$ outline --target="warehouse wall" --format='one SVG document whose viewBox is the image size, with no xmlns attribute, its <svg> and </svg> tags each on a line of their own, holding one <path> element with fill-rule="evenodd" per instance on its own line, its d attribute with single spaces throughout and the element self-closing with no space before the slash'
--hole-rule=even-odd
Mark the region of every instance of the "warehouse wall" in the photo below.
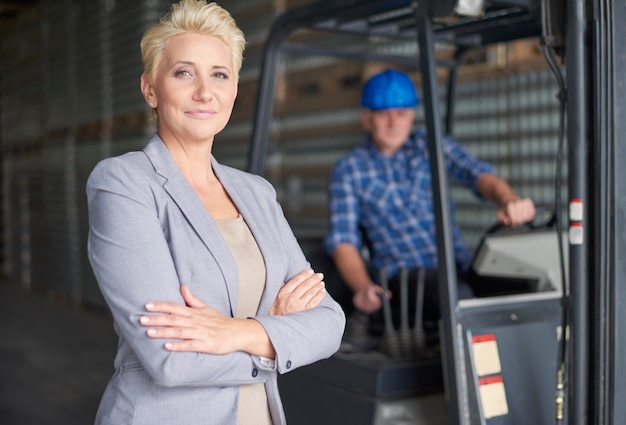
<svg viewBox="0 0 626 425">
<path fill-rule="evenodd" d="M 0 256 L 3 275 L 33 290 L 45 292 L 79 304 L 100 306 L 104 305 L 86 258 L 87 216 L 84 188 L 87 176 L 99 159 L 134 149 L 141 149 L 154 129 L 138 84 L 142 69 L 138 43 L 146 28 L 169 8 L 169 0 L 113 1 L 43 0 L 0 29 L 0 170 L 2 181 L 0 188 L 2 242 Z M 326 190 L 330 168 L 337 157 L 362 141 L 358 105 L 361 81 L 383 65 L 317 57 L 286 57 L 278 82 L 266 176 L 274 183 L 291 224 L 299 237 L 320 239 L 326 231 Z M 532 196 L 540 205 L 554 203 L 554 176 L 558 109 L 555 84 L 538 53 L 536 39 L 508 46 L 496 46 L 462 69 L 455 125 L 455 136 L 480 158 L 491 161 L 522 195 Z M 307 2 L 303 1 L 242 0 L 224 2 L 245 32 L 248 43 L 240 84 L 239 94 L 230 124 L 216 140 L 215 155 L 223 162 L 245 170 L 263 45 L 272 21 L 284 10 Z M 458 206 L 457 216 L 469 244 L 475 244 L 482 231 L 494 221 L 494 209 L 475 200 L 466 191 L 453 190 Z M 415 47 L 399 45 L 390 48 L 409 51 Z M 423 123 L 420 109 L 416 126 Z M 420 75 L 411 70 L 417 83 Z"/>
</svg>

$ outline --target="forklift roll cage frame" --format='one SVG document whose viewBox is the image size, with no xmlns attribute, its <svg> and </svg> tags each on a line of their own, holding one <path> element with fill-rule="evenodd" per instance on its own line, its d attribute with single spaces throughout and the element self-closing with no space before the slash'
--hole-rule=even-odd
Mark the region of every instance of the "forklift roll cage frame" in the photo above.
<svg viewBox="0 0 626 425">
<path fill-rule="evenodd" d="M 559 39 L 564 53 L 567 124 L 565 130 L 568 172 L 569 230 L 576 230 L 583 237 L 568 244 L 568 288 L 562 300 L 569 332 L 567 355 L 565 398 L 567 424 L 617 424 L 626 414 L 626 404 L 617 402 L 626 391 L 626 367 L 617 361 L 626 354 L 626 332 L 622 323 L 625 314 L 617 307 L 626 303 L 626 269 L 619 263 L 626 250 L 625 230 L 626 208 L 626 167 L 616 165 L 626 163 L 626 144 L 617 143 L 626 137 L 626 109 L 620 103 L 626 89 L 619 81 L 626 72 L 626 27 L 626 5 L 608 0 L 529 0 L 487 1 L 484 13 L 477 17 L 444 18 L 454 15 L 455 0 L 410 1 L 406 0 L 323 0 L 288 10 L 276 19 L 267 39 L 261 69 L 248 165 L 249 172 L 263 175 L 273 107 L 277 74 L 283 53 L 311 54 L 408 64 L 420 69 L 423 83 L 423 100 L 432 172 L 438 243 L 440 289 L 442 296 L 443 341 L 448 350 L 444 355 L 448 393 L 453 423 L 463 423 L 461 404 L 456 395 L 460 384 L 460 348 L 454 336 L 458 317 L 456 279 L 449 223 L 441 218 L 448 216 L 448 189 L 441 146 L 443 133 L 437 89 L 435 42 L 443 42 L 457 47 L 453 60 L 441 64 L 449 69 L 445 126 L 446 133 L 452 133 L 454 100 L 457 71 L 466 51 L 489 44 L 539 36 L 547 44 Z M 290 43 L 288 37 L 302 29 L 418 42 L 419 58 L 410 58 L 303 43 Z M 573 204 L 581 207 L 572 215 Z"/>
</svg>

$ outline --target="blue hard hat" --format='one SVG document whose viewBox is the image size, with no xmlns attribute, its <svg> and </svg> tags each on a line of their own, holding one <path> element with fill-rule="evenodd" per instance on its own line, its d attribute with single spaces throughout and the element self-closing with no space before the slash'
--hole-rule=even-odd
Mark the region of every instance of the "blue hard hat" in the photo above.
<svg viewBox="0 0 626 425">
<path fill-rule="evenodd" d="M 362 92 L 361 101 L 361 107 L 373 110 L 379 110 L 395 108 L 410 108 L 419 105 L 419 100 L 416 89 L 412 81 L 406 74 L 396 70 L 388 69 L 371 77 L 365 84 Z"/>
</svg>

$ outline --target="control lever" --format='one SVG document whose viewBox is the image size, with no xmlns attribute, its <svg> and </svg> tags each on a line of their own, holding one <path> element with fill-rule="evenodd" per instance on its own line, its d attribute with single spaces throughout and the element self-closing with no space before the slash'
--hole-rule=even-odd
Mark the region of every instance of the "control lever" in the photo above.
<svg viewBox="0 0 626 425">
<path fill-rule="evenodd" d="M 399 272 L 400 288 L 401 317 L 399 334 L 398 336 L 400 348 L 405 356 L 411 356 L 413 353 L 413 344 L 409 321 L 409 293 L 408 286 L 409 270 L 406 268 L 401 268 Z"/>
<path fill-rule="evenodd" d="M 416 302 L 415 311 L 415 317 L 413 333 L 413 337 L 414 345 L 418 355 L 421 354 L 426 347 L 426 336 L 423 324 L 424 298 L 425 284 L 425 268 L 419 268 L 417 275 Z"/>
<path fill-rule="evenodd" d="M 389 288 L 386 269 L 382 268 L 380 271 L 379 276 L 380 283 L 383 289 L 382 300 L 384 320 L 384 333 L 381 351 L 382 351 L 392 357 L 400 357 L 402 353 L 401 349 L 392 318 L 391 307 L 389 299 L 387 295 L 389 291 Z"/>
</svg>

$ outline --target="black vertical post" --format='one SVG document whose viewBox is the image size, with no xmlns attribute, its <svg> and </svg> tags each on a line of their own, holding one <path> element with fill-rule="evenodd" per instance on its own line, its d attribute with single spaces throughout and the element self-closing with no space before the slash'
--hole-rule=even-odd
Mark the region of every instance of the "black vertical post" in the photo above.
<svg viewBox="0 0 626 425">
<path fill-rule="evenodd" d="M 610 40 L 599 40 L 598 44 L 609 49 L 603 61 L 611 72 L 597 77 L 602 79 L 607 88 L 604 94 L 611 104 L 610 114 L 606 115 L 606 123 L 607 141 L 604 145 L 609 164 L 603 163 L 604 169 L 612 171 L 607 177 L 608 181 L 605 188 L 608 204 L 604 212 L 607 224 L 606 245 L 601 253 L 610 266 L 605 279 L 607 287 L 607 295 L 610 301 L 605 332 L 608 340 L 608 349 L 606 374 L 596 376 L 596 388 L 608 380 L 606 398 L 600 407 L 609 409 L 607 421 L 595 423 L 618 424 L 626 415 L 626 405 L 623 401 L 626 393 L 626 365 L 623 360 L 626 353 L 626 283 L 626 269 L 623 262 L 626 257 L 626 182 L 626 143 L 626 88 L 623 81 L 626 70 L 626 25 L 626 3 L 608 0 L 598 0 L 593 2 L 604 11 L 603 19 L 596 20 L 604 26 Z"/>
<path fill-rule="evenodd" d="M 464 55 L 467 50 L 465 47 L 461 46 L 455 52 L 453 65 L 449 69 L 448 83 L 446 97 L 446 120 L 445 129 L 447 135 L 452 135 L 453 133 L 454 111 L 456 94 L 456 90 L 458 78 L 458 69 Z"/>
<path fill-rule="evenodd" d="M 252 173 L 260 175 L 264 173 L 267 146 L 270 134 L 275 94 L 275 89 L 278 67 L 280 60 L 280 49 L 284 35 L 282 33 L 271 33 L 266 43 L 260 75 L 257 95 L 255 116 L 253 124 L 252 137 L 248 159 L 248 165 L 247 170 Z"/>
<path fill-rule="evenodd" d="M 568 92 L 567 117 L 568 163 L 569 176 L 568 181 L 570 205 L 575 208 L 570 208 L 569 274 L 570 288 L 569 334 L 570 338 L 568 377 L 568 419 L 571 424 L 587 425 L 588 409 L 587 391 L 588 379 L 588 333 L 589 303 L 588 289 L 586 247 L 589 238 L 588 225 L 588 203 L 592 201 L 587 195 L 587 154 L 586 75 L 584 39 L 586 32 L 584 14 L 584 2 L 577 0 L 569 0 L 567 4 L 566 61 L 567 73 L 566 77 Z"/>
<path fill-rule="evenodd" d="M 436 219 L 438 262 L 438 272 L 444 347 L 443 354 L 446 365 L 446 385 L 450 407 L 450 424 L 461 424 L 461 418 L 468 416 L 464 413 L 464 404 L 458 398 L 459 392 L 466 395 L 466 381 L 462 366 L 462 345 L 457 335 L 457 304 L 458 298 L 456 272 L 450 224 L 449 189 L 442 147 L 443 138 L 439 106 L 438 87 L 435 65 L 433 34 L 430 20 L 426 10 L 413 1 L 417 25 L 420 65 L 423 84 L 423 104 L 426 121 L 428 149 L 430 157 L 434 211 Z"/>
<path fill-rule="evenodd" d="M 589 354 L 589 366 L 590 384 L 587 391 L 594 391 L 587 397 L 594 402 L 588 413 L 588 422 L 595 424 L 617 424 L 626 416 L 626 406 L 623 402 L 623 396 L 626 392 L 626 368 L 622 360 L 626 351 L 626 311 L 623 307 L 626 300 L 626 272 L 623 261 L 626 251 L 626 240 L 623 236 L 626 231 L 626 169 L 623 165 L 626 161 L 626 150 L 623 142 L 626 137 L 626 89 L 622 81 L 626 66 L 626 46 L 623 41 L 626 34 L 626 4 L 610 0 L 595 0 L 587 2 L 590 26 L 590 51 L 587 59 L 589 79 L 593 82 L 588 93 L 590 107 L 594 108 L 588 126 L 593 137 L 589 149 L 593 154 L 594 167 L 590 173 L 588 191 L 593 195 L 593 205 L 589 207 L 593 224 L 593 239 L 586 251 L 592 262 L 587 264 L 589 268 L 588 274 L 593 285 L 589 292 L 594 298 L 590 305 L 589 346 L 593 346 L 593 354 Z"/>
</svg>

